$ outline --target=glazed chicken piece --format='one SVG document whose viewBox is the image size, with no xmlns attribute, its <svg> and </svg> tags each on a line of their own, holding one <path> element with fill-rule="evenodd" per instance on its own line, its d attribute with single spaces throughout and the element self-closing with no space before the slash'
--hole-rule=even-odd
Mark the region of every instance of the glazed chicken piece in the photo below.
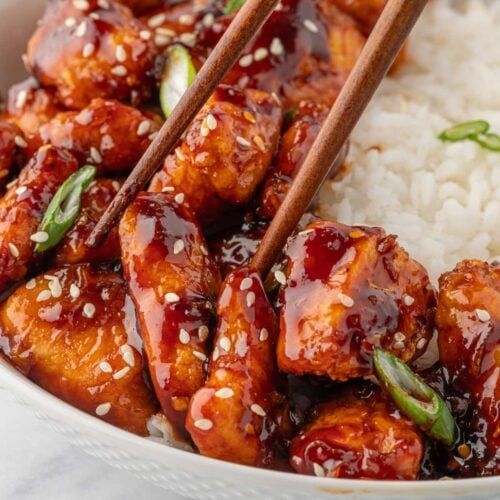
<svg viewBox="0 0 500 500">
<path fill-rule="evenodd" d="M 159 116 L 152 114 L 147 115 L 139 110 L 112 100 L 104 100 L 99 98 L 92 100 L 89 106 L 78 112 L 73 111 L 60 113 L 40 129 L 40 139 L 42 143 L 65 148 L 72 152 L 77 158 L 81 165 L 88 164 L 95 165 L 100 174 L 117 171 L 130 171 L 135 165 L 147 148 L 161 126 L 162 120 Z"/>
<path fill-rule="evenodd" d="M 424 268 L 410 257 L 392 235 L 387 236 L 381 228 L 350 226 L 328 221 L 321 221 L 312 224 L 290 240 L 285 253 L 287 260 L 287 281 L 280 293 L 280 332 L 277 351 L 279 368 L 287 373 L 326 376 L 340 381 L 372 374 L 371 354 L 375 347 L 381 347 L 409 363 L 424 351 L 433 329 L 432 319 L 435 305 L 435 293 Z"/>
<path fill-rule="evenodd" d="M 478 464 L 478 471 L 500 474 L 500 459 L 498 455 L 500 447 L 500 263 L 488 263 L 476 260 L 466 260 L 459 263 L 454 270 L 441 276 L 439 280 L 440 287 L 436 315 L 436 321 L 439 333 L 438 337 L 440 361 L 449 371 L 452 378 L 461 389 L 470 393 L 470 399 L 476 413 L 474 425 L 478 433 L 482 435 L 493 461 L 487 465 L 486 460 Z"/>
<path fill-rule="evenodd" d="M 55 265 L 68 264 L 74 264 L 83 262 L 118 261 L 121 255 L 118 231 L 118 226 L 112 227 L 102 245 L 96 248 L 90 248 L 86 244 L 87 239 L 97 223 L 108 207 L 120 188 L 122 182 L 112 179 L 98 178 L 89 185 L 82 195 L 80 212 L 77 219 L 71 228 L 66 234 L 56 250 L 54 261 Z"/>
<path fill-rule="evenodd" d="M 190 208 L 181 202 L 178 197 L 168 193 L 146 193 L 142 192 L 126 211 L 119 228 L 123 268 L 131 295 L 137 310 L 140 329 L 145 345 L 151 377 L 158 398 L 169 421 L 182 433 L 185 415 L 190 397 L 202 386 L 205 380 L 205 362 L 207 358 L 209 332 L 213 322 L 212 302 L 215 298 L 219 287 L 219 277 L 215 266 L 208 253 L 202 233 Z"/>
<path fill-rule="evenodd" d="M 120 275 L 105 268 L 84 264 L 58 268 L 29 281 L 14 292 L 0 307 L 0 345 L 6 356 L 27 376 L 43 388 L 76 407 L 124 429 L 142 435 L 147 435 L 146 426 L 148 418 L 157 411 L 157 403 L 152 392 L 145 383 L 141 342 L 135 327 L 135 314 L 130 299 L 126 294 L 123 280 Z"/>
<path fill-rule="evenodd" d="M 276 425 L 274 413 L 281 399 L 276 390 L 277 376 L 274 353 L 277 330 L 277 321 L 273 310 L 268 301 L 258 274 L 250 268 L 243 267 L 234 271 L 225 279 L 218 302 L 218 325 L 214 341 L 214 349 L 209 368 L 209 377 L 206 385 L 195 394 L 191 400 L 185 426 L 202 455 L 238 463 L 257 466 L 268 466 L 272 460 Z"/>
<path fill-rule="evenodd" d="M 36 258 L 34 254 L 35 240 L 39 237 L 38 228 L 49 202 L 60 186 L 78 167 L 76 159 L 69 153 L 51 146 L 43 146 L 23 169 L 18 177 L 0 200 L 0 292 L 4 291 L 9 285 L 24 278 Z"/>
<path fill-rule="evenodd" d="M 0 121 L 0 189 L 2 192 L 13 169 L 17 162 L 17 158 L 24 149 L 25 149 L 26 143 L 21 132 L 18 127 L 8 122 Z"/>
<path fill-rule="evenodd" d="M 382 395 L 379 389 L 373 389 L 360 395 L 354 391 L 333 401 L 321 404 L 315 408 L 312 420 L 306 427 L 292 442 L 290 449 L 290 463 L 297 472 L 304 474 L 338 478 L 392 480 L 417 480 L 424 449 L 421 436 L 414 424 L 393 407 Z"/>
<path fill-rule="evenodd" d="M 388 0 L 329 0 L 339 8 L 357 21 L 363 29 L 366 34 L 369 34 L 376 23 Z"/>
<path fill-rule="evenodd" d="M 201 222 L 212 221 L 228 209 L 244 205 L 249 202 L 256 188 L 263 178 L 273 156 L 280 131 L 281 119 L 281 107 L 272 96 L 264 92 L 253 90 L 243 91 L 234 87 L 220 85 L 188 128 L 186 138 L 173 154 L 167 157 L 163 168 L 153 179 L 149 190 L 156 192 L 171 190 L 183 195 Z"/>
<path fill-rule="evenodd" d="M 119 4 L 120 3 L 128 7 L 137 15 L 142 13 L 150 9 L 163 5 L 165 3 L 169 3 L 164 0 L 119 0 Z"/>
<path fill-rule="evenodd" d="M 69 108 L 80 109 L 88 105 L 92 99 L 98 97 L 129 101 L 136 105 L 151 98 L 154 82 L 153 70 L 156 51 L 153 42 L 140 34 L 146 28 L 140 21 L 134 18 L 130 10 L 112 0 L 101 1 L 93 0 L 86 2 L 51 0 L 41 21 L 28 46 L 27 57 L 28 67 L 44 86 L 54 88 L 60 101 Z"/>
</svg>

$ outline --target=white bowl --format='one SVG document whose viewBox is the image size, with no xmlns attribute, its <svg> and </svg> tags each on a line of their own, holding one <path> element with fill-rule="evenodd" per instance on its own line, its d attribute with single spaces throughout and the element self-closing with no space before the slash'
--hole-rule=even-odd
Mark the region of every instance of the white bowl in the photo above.
<svg viewBox="0 0 500 500">
<path fill-rule="evenodd" d="M 483 478 L 448 481 L 414 481 L 410 482 L 354 480 L 319 478 L 248 467 L 206 458 L 195 454 L 171 448 L 134 435 L 114 427 L 67 404 L 37 386 L 0 359 L 0 386 L 11 392 L 19 402 L 33 409 L 40 418 L 90 455 L 97 457 L 114 467 L 126 470 L 163 488 L 191 498 L 220 500 L 252 499 L 259 498 L 289 500 L 304 498 L 330 498 L 335 496 L 367 499 L 408 498 L 420 498 L 424 497 L 446 499 L 459 498 L 497 498 L 500 490 L 500 477 Z M 24 77 L 21 56 L 25 49 L 25 45 L 45 5 L 45 0 L 30 0 L 24 3 L 17 0 L 0 0 L 0 91 L 3 97 L 9 85 Z"/>
</svg>

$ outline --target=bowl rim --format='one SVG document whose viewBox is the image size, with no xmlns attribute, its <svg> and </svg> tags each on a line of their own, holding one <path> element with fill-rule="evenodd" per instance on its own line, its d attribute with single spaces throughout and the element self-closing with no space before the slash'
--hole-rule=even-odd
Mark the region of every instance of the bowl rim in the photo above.
<svg viewBox="0 0 500 500">
<path fill-rule="evenodd" d="M 226 475 L 232 483 L 240 478 L 276 487 L 276 482 L 286 481 L 287 488 L 311 489 L 315 488 L 324 493 L 346 492 L 359 493 L 397 494 L 405 491 L 420 495 L 425 493 L 456 494 L 477 493 L 478 489 L 497 490 L 500 486 L 500 476 L 446 480 L 395 481 L 323 478 L 237 464 L 207 457 L 194 453 L 167 446 L 128 432 L 95 417 L 65 402 L 37 385 L 0 357 L 0 386 L 9 390 L 26 404 L 35 403 L 37 409 L 45 410 L 48 415 L 57 415 L 60 421 L 67 422 L 85 433 L 89 432 L 95 437 L 105 437 L 128 447 L 133 446 L 135 453 L 143 451 L 154 460 L 159 460 L 177 469 L 192 470 L 201 475 L 221 478 Z"/>
</svg>

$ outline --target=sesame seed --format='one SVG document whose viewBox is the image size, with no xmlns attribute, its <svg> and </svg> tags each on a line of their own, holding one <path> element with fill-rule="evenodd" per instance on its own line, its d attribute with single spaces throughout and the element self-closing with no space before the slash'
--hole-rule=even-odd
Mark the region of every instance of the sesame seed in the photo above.
<svg viewBox="0 0 500 500">
<path fill-rule="evenodd" d="M 162 192 L 172 192 L 176 189 L 172 186 L 166 186 L 162 188 Z"/>
<path fill-rule="evenodd" d="M 75 284 L 71 284 L 70 288 L 70 292 L 69 292 L 71 297 L 76 299 L 77 298 L 80 296 L 80 291 L 79 287 Z"/>
<path fill-rule="evenodd" d="M 86 58 L 90 56 L 94 53 L 95 47 L 93 43 L 86 43 L 84 47 L 82 52 L 83 56 L 84 57 Z"/>
<path fill-rule="evenodd" d="M 236 138 L 236 142 L 240 145 L 246 147 L 250 147 L 250 142 L 246 140 L 246 139 L 240 136 L 237 136 Z"/>
<path fill-rule="evenodd" d="M 393 343 L 395 349 L 399 350 L 403 350 L 405 347 L 405 345 L 403 341 L 397 341 Z"/>
<path fill-rule="evenodd" d="M 214 15 L 211 13 L 206 13 L 202 20 L 203 27 L 210 28 L 214 23 L 214 19 L 215 21 Z"/>
<path fill-rule="evenodd" d="M 260 61 L 265 59 L 268 55 L 268 51 L 266 48 L 262 47 L 257 49 L 256 49 L 254 53 L 254 60 L 256 61 Z"/>
<path fill-rule="evenodd" d="M 481 322 L 488 322 L 491 318 L 490 314 L 486 310 L 482 309 L 476 309 L 475 311 L 478 318 Z"/>
<path fill-rule="evenodd" d="M 358 229 L 355 229 L 349 232 L 349 237 L 353 239 L 357 239 L 362 237 L 366 234 L 362 231 Z"/>
<path fill-rule="evenodd" d="M 254 118 L 253 114 L 248 111 L 244 111 L 243 114 L 244 118 L 251 123 L 254 124 L 256 123 L 255 116 Z"/>
<path fill-rule="evenodd" d="M 193 351 L 193 355 L 198 359 L 203 362 L 207 360 L 207 356 L 203 353 L 199 351 Z"/>
<path fill-rule="evenodd" d="M 148 26 L 152 28 L 155 28 L 159 26 L 164 23 L 166 19 L 166 15 L 164 13 L 160 13 L 151 17 L 148 21 Z"/>
<path fill-rule="evenodd" d="M 154 38 L 154 42 L 156 46 L 161 47 L 163 47 L 169 44 L 171 39 L 170 37 L 160 34 L 156 34 Z"/>
<path fill-rule="evenodd" d="M 185 246 L 185 244 L 183 240 L 181 239 L 179 239 L 175 241 L 173 251 L 174 255 L 177 255 L 184 250 Z"/>
<path fill-rule="evenodd" d="M 168 303 L 175 303 L 179 301 L 180 299 L 180 298 L 177 294 L 172 292 L 168 292 L 167 294 L 166 292 L 165 298 Z"/>
<path fill-rule="evenodd" d="M 228 353 L 231 347 L 231 343 L 228 337 L 222 336 L 219 341 L 219 344 L 222 349 Z"/>
<path fill-rule="evenodd" d="M 181 148 L 179 148 L 179 147 L 175 149 L 175 153 L 177 158 L 181 161 L 185 161 L 186 159 L 186 157 L 183 152 Z"/>
<path fill-rule="evenodd" d="M 51 290 L 42 290 L 38 295 L 36 299 L 37 302 L 41 302 L 50 299 L 52 295 L 50 291 Z"/>
<path fill-rule="evenodd" d="M 210 255 L 209 254 L 208 249 L 203 245 L 201 245 L 200 248 L 201 253 L 206 256 Z"/>
<path fill-rule="evenodd" d="M 51 280 L 48 286 L 51 293 L 54 298 L 58 298 L 61 297 L 62 293 L 62 288 L 59 279 L 56 278 L 55 280 Z"/>
<path fill-rule="evenodd" d="M 122 65 L 117 65 L 119 66 L 116 66 L 111 69 L 111 73 L 116 76 L 126 76 L 128 72 L 126 67 Z"/>
<path fill-rule="evenodd" d="M 97 3 L 97 4 L 101 9 L 105 10 L 109 9 L 109 4 L 107 0 L 98 0 Z"/>
<path fill-rule="evenodd" d="M 49 240 L 49 235 L 47 232 L 43 231 L 38 231 L 30 236 L 31 241 L 38 243 L 43 243 Z"/>
<path fill-rule="evenodd" d="M 343 305 L 346 307 L 352 307 L 354 304 L 354 300 L 349 296 L 340 292 L 338 295 L 338 298 L 342 305 Z"/>
<path fill-rule="evenodd" d="M 35 279 L 31 279 L 27 282 L 26 283 L 26 288 L 30 290 L 35 288 L 36 284 L 36 280 Z"/>
<path fill-rule="evenodd" d="M 158 133 L 159 132 L 154 132 L 152 133 L 148 136 L 149 140 L 152 140 L 150 141 L 154 140 Z"/>
<path fill-rule="evenodd" d="M 162 27 L 160 27 L 155 30 L 155 32 L 156 34 L 161 35 L 166 37 L 171 38 L 176 36 L 176 32 L 168 28 Z"/>
<path fill-rule="evenodd" d="M 230 398 L 234 396 L 234 391 L 230 388 L 226 387 L 218 390 L 213 394 L 218 398 L 222 399 L 226 399 Z"/>
<path fill-rule="evenodd" d="M 251 405 L 250 410 L 257 415 L 262 417 L 266 416 L 266 413 L 264 409 L 258 404 L 255 403 Z"/>
<path fill-rule="evenodd" d="M 246 277 L 241 281 L 240 286 L 240 290 L 244 291 L 245 290 L 250 289 L 253 283 L 253 282 L 252 278 Z"/>
<path fill-rule="evenodd" d="M 145 121 L 141 121 L 138 127 L 137 131 L 137 135 L 139 136 L 143 136 L 145 135 L 149 132 L 151 123 L 147 120 L 143 120 Z"/>
<path fill-rule="evenodd" d="M 111 404 L 108 402 L 106 403 L 100 404 L 96 409 L 95 411 L 96 415 L 100 416 L 104 416 L 109 412 L 111 408 Z"/>
<path fill-rule="evenodd" d="M 128 367 L 125 367 L 113 374 L 113 379 L 117 380 L 121 379 L 127 375 L 127 374 L 130 370 L 130 366 L 126 366 Z"/>
<path fill-rule="evenodd" d="M 103 159 L 101 154 L 95 147 L 91 147 L 90 150 L 90 157 L 93 162 L 97 163 L 101 163 Z"/>
<path fill-rule="evenodd" d="M 179 333 L 179 341 L 183 344 L 188 344 L 190 341 L 190 336 L 188 332 L 184 329 L 181 329 Z"/>
<path fill-rule="evenodd" d="M 420 338 L 422 339 L 419 339 L 416 345 L 417 348 L 419 349 L 423 349 L 427 343 L 427 340 L 424 338 Z"/>
<path fill-rule="evenodd" d="M 84 36 L 87 30 L 87 23 L 86 21 L 82 21 L 78 26 L 75 31 L 75 36 L 80 38 Z"/>
<path fill-rule="evenodd" d="M 16 101 L 15 104 L 16 108 L 22 108 L 25 104 L 27 100 L 28 96 L 28 94 L 26 90 L 21 90 L 16 97 Z"/>
<path fill-rule="evenodd" d="M 253 292 L 249 292 L 246 297 L 246 302 L 248 307 L 252 307 L 255 303 L 255 293 Z"/>
<path fill-rule="evenodd" d="M 14 139 L 14 141 L 17 146 L 21 148 L 26 148 L 28 145 L 26 141 L 20 136 L 16 135 Z"/>
<path fill-rule="evenodd" d="M 103 361 L 99 364 L 99 369 L 104 373 L 110 373 L 112 372 L 112 368 L 109 362 Z"/>
<path fill-rule="evenodd" d="M 264 341 L 268 339 L 269 333 L 267 329 L 266 328 L 262 328 L 260 332 L 259 337 L 260 341 Z"/>
<path fill-rule="evenodd" d="M 274 92 L 272 92 L 271 95 L 272 97 L 278 105 L 281 105 L 281 102 L 279 96 Z"/>
<path fill-rule="evenodd" d="M 128 350 L 123 353 L 122 352 L 122 357 L 126 364 L 130 366 L 130 367 L 134 367 L 135 365 L 135 357 L 132 351 L 133 350 Z"/>
<path fill-rule="evenodd" d="M 184 14 L 179 17 L 179 23 L 183 25 L 190 25 L 194 24 L 194 20 L 195 21 L 193 16 L 189 14 Z"/>
<path fill-rule="evenodd" d="M 266 148 L 265 144 L 263 140 L 259 135 L 253 137 L 253 141 L 261 152 L 266 152 Z"/>
<path fill-rule="evenodd" d="M 180 41 L 185 44 L 189 45 L 196 41 L 196 36 L 193 34 L 195 33 L 182 33 L 179 37 Z"/>
<path fill-rule="evenodd" d="M 302 24 L 306 27 L 305 28 L 314 33 L 316 33 L 319 31 L 318 28 L 314 22 L 309 19 L 305 19 Z"/>
<path fill-rule="evenodd" d="M 198 336 L 200 340 L 200 341 L 204 342 L 208 337 L 209 333 L 209 328 L 205 325 L 203 325 L 198 328 Z"/>
<path fill-rule="evenodd" d="M 83 11 L 88 10 L 90 7 L 89 2 L 86 0 L 73 0 L 73 4 L 76 9 Z"/>
<path fill-rule="evenodd" d="M 283 44 L 279 38 L 273 38 L 273 39 L 270 46 L 270 50 L 271 54 L 278 56 L 283 54 L 284 50 Z"/>
<path fill-rule="evenodd" d="M 206 127 L 206 123 L 205 121 L 201 124 L 200 129 L 200 133 L 202 137 L 206 137 L 209 135 L 210 131 L 210 130 L 207 125 Z"/>
<path fill-rule="evenodd" d="M 240 58 L 239 63 L 240 66 L 243 67 L 247 67 L 251 65 L 253 61 L 253 55 L 251 54 L 247 54 Z"/>
<path fill-rule="evenodd" d="M 127 58 L 127 53 L 123 45 L 122 46 L 121 44 L 116 47 L 115 55 L 118 62 L 124 62 Z"/>
<path fill-rule="evenodd" d="M 274 274 L 276 281 L 282 285 L 286 285 L 287 281 L 286 275 L 281 271 L 280 270 L 276 270 Z"/>
<path fill-rule="evenodd" d="M 25 186 L 20 186 L 15 190 L 15 194 L 20 195 L 21 195 L 27 191 L 27 187 Z"/>
<path fill-rule="evenodd" d="M 144 40 L 149 40 L 151 37 L 151 32 L 147 30 L 141 30 L 139 33 L 140 38 Z"/>
<path fill-rule="evenodd" d="M 181 204 L 184 202 L 185 197 L 184 193 L 179 193 L 175 195 L 174 199 L 176 203 Z"/>
<path fill-rule="evenodd" d="M 213 427 L 213 423 L 211 420 L 203 418 L 195 421 L 194 424 L 195 427 L 201 430 L 209 430 Z"/>
<path fill-rule="evenodd" d="M 313 466 L 314 474 L 319 477 L 323 477 L 325 476 L 325 472 L 323 468 L 320 464 L 313 462 Z"/>
<path fill-rule="evenodd" d="M 72 17 L 70 17 L 66 19 L 64 24 L 65 24 L 66 27 L 72 27 L 76 25 L 76 19 Z"/>
<path fill-rule="evenodd" d="M 89 17 L 96 20 L 100 19 L 100 17 L 98 13 L 94 12 L 93 12 L 89 14 Z"/>
<path fill-rule="evenodd" d="M 217 128 L 217 121 L 213 115 L 212 114 L 208 114 L 206 118 L 206 123 L 209 129 L 213 131 L 214 130 Z"/>
<path fill-rule="evenodd" d="M 86 303 L 83 308 L 83 316 L 90 319 L 94 317 L 96 310 L 95 306 L 91 303 Z"/>
<path fill-rule="evenodd" d="M 396 332 L 394 335 L 394 339 L 398 342 L 403 341 L 407 338 L 406 337 L 402 332 Z"/>
<path fill-rule="evenodd" d="M 414 303 L 415 299 L 411 296 L 410 295 L 406 295 L 403 297 L 403 301 L 406 306 L 410 306 Z"/>
</svg>

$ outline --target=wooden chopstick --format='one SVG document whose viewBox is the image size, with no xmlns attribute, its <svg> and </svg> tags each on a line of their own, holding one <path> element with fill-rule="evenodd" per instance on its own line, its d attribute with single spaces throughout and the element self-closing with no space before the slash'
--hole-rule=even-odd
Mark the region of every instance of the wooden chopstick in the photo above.
<svg viewBox="0 0 500 500">
<path fill-rule="evenodd" d="M 252 261 L 252 265 L 265 277 L 271 268 L 282 249 L 323 182 L 331 165 L 343 146 L 391 65 L 426 4 L 428 0 L 389 0 L 331 110 L 281 206 L 270 225 Z"/>
<path fill-rule="evenodd" d="M 88 238 L 86 244 L 91 247 L 98 246 L 129 204 L 152 177 L 193 119 L 232 66 L 237 60 L 244 48 L 257 32 L 272 12 L 279 0 L 247 0 L 209 56 L 193 82 L 160 130 L 158 134 L 137 164 L 108 208 L 101 218 Z"/>
</svg>

